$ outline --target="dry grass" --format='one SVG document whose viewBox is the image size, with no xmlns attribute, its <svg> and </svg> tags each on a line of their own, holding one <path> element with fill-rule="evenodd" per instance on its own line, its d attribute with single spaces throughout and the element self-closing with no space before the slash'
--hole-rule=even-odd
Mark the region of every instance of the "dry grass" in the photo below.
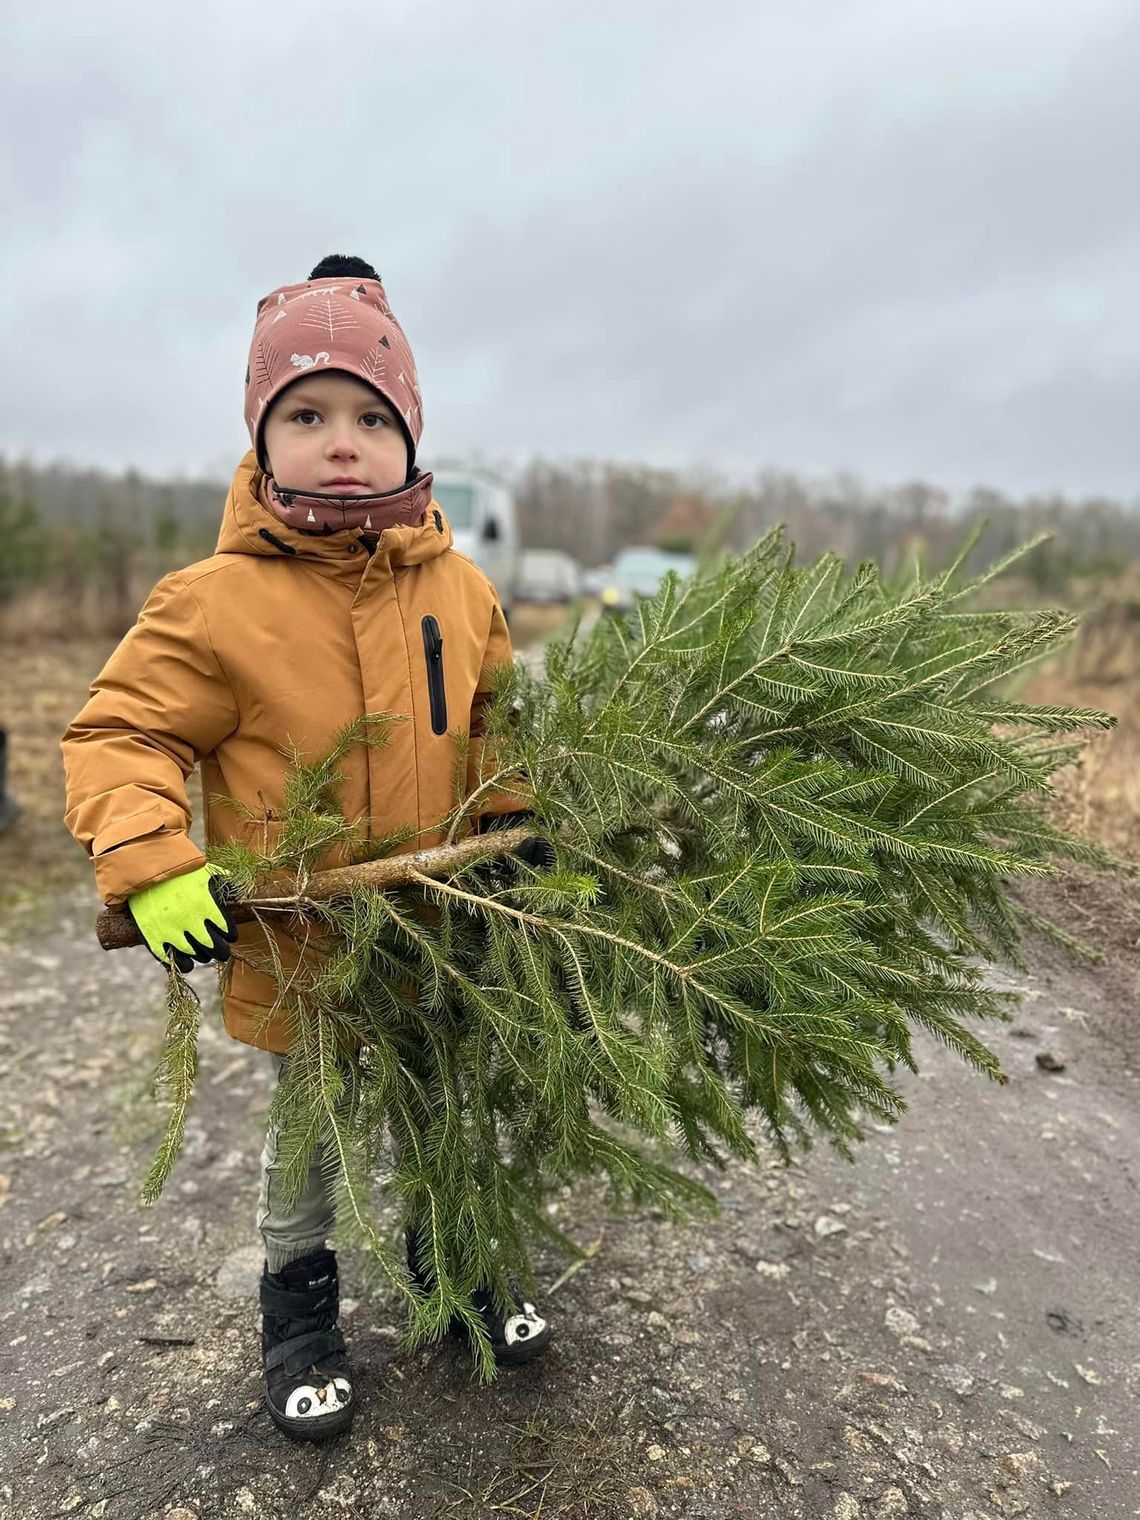
<svg viewBox="0 0 1140 1520">
<path fill-rule="evenodd" d="M 181 567 L 177 564 L 160 562 L 151 553 L 113 575 L 99 576 L 92 572 L 75 576 L 73 584 L 30 586 L 10 602 L 0 605 L 0 648 L 23 652 L 58 639 L 110 640 L 113 645 L 133 625 L 139 609 L 158 580 L 168 571 Z"/>
<path fill-rule="evenodd" d="M 1085 613 L 1076 640 L 1059 656 L 1039 669 L 1019 694 L 1022 700 L 1043 704 L 1065 704 L 1108 711 L 1117 718 L 1117 726 L 1110 732 L 1093 731 L 1083 759 L 1056 776 L 1056 818 L 1066 828 L 1097 838 L 1128 859 L 1140 861 L 1140 606 L 1130 600 L 1111 598 Z"/>
<path fill-rule="evenodd" d="M 472 1474 L 462 1483 L 433 1472 L 430 1476 L 453 1492 L 433 1510 L 432 1520 L 477 1520 L 491 1516 L 527 1517 L 531 1520 L 582 1520 L 638 1512 L 634 1506 L 645 1491 L 631 1488 L 638 1468 L 631 1451 L 630 1429 L 627 1418 L 632 1400 L 623 1408 L 620 1398 L 612 1408 L 568 1424 L 564 1410 L 551 1417 L 539 1411 L 523 1426 L 507 1424 L 514 1434 L 504 1460 L 491 1474 L 475 1482 Z"/>
<path fill-rule="evenodd" d="M 511 613 L 510 625 L 512 641 L 516 649 L 525 649 L 532 645 L 541 643 L 554 635 L 568 632 L 574 618 L 574 608 L 569 604 L 546 604 L 518 602 Z"/>
<path fill-rule="evenodd" d="M 26 645 L 10 652 L 0 671 L 0 720 L 8 729 L 8 786 L 23 810 L 15 825 L 0 837 L 0 915 L 22 901 L 90 876 L 91 868 L 85 854 L 64 827 L 64 777 L 59 742 L 66 727 L 86 700 L 90 685 L 117 641 L 86 638 Z"/>
</svg>

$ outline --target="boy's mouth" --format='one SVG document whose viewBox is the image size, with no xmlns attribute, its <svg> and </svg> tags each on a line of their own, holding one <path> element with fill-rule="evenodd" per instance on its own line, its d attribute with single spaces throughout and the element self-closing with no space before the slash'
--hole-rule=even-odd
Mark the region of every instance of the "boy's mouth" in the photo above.
<svg viewBox="0 0 1140 1520">
<path fill-rule="evenodd" d="M 362 481 L 355 477 L 337 477 L 323 484 L 322 489 L 329 489 L 334 487 L 368 489 L 367 483 Z"/>
</svg>

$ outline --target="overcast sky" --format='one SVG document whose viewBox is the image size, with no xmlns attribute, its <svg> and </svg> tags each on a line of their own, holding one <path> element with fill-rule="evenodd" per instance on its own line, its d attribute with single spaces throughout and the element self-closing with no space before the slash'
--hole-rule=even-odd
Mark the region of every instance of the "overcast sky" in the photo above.
<svg viewBox="0 0 1140 1520">
<path fill-rule="evenodd" d="M 0 315 L 5 387 L 0 453 L 156 471 L 228 474 L 248 444 L 242 417 L 243 376 L 257 298 L 336 250 L 373 261 L 416 353 L 427 413 L 420 460 L 473 449 L 490 458 L 593 456 L 750 472 L 772 464 L 815 473 L 848 468 L 884 484 L 920 475 L 959 490 L 979 480 L 1007 489 L 1140 496 L 1140 3 L 1123 0 L 709 0 L 573 0 L 202 3 L 174 8 L 106 0 L 97 5 L 25 4 L 3 24 L 0 105 L 9 152 L 0 166 L 5 218 Z"/>
</svg>

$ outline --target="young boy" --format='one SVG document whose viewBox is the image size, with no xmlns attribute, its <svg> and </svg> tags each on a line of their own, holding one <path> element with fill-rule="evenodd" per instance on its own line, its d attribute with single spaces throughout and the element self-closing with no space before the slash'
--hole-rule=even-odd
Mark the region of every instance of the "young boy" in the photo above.
<svg viewBox="0 0 1140 1520">
<path fill-rule="evenodd" d="M 404 714 L 383 749 L 361 746 L 342 761 L 344 815 L 368 819 L 370 839 L 412 825 L 407 851 L 442 842 L 438 821 L 450 810 L 455 729 L 471 734 L 467 790 L 474 790 L 491 672 L 514 656 L 494 587 L 474 563 L 453 549 L 451 529 L 414 458 L 422 429 L 421 397 L 411 350 L 375 271 L 360 259 L 331 256 L 302 283 L 278 288 L 259 302 L 245 383 L 245 415 L 252 443 L 229 488 L 215 555 L 160 579 L 63 737 L 67 827 L 93 858 L 98 890 L 107 906 L 127 906 L 152 954 L 189 972 L 196 963 L 229 960 L 231 943 L 265 957 L 265 929 L 234 922 L 215 894 L 212 868 L 189 837 L 188 776 L 201 764 L 207 843 L 237 838 L 272 844 L 282 801 L 289 741 L 310 760 L 326 750 L 333 731 L 368 710 Z M 266 1400 L 274 1421 L 292 1435 L 321 1440 L 351 1423 L 356 1403 L 338 1312 L 336 1256 L 325 1244 L 334 1217 L 315 1155 L 307 1187 L 291 1212 L 281 1200 L 273 1130 L 266 1136 L 257 1219 L 266 1253 L 261 1290 Z M 277 983 L 238 955 L 223 1003 L 225 1026 L 233 1038 L 271 1052 L 279 1076 L 289 1056 L 284 1020 L 269 1015 Z M 476 1299 L 501 1362 L 528 1360 L 547 1349 L 551 1328 L 528 1301 L 505 1322 L 481 1293 Z M 521 819 L 517 797 L 493 791 L 486 799 L 475 827 L 501 826 Z M 286 970 L 296 967 L 303 952 L 276 925 L 271 931 Z M 265 817 L 256 824 L 209 800 L 228 793 Z M 331 851 L 318 868 L 344 864 L 346 856 Z M 409 1236 L 409 1271 L 423 1281 Z"/>
</svg>

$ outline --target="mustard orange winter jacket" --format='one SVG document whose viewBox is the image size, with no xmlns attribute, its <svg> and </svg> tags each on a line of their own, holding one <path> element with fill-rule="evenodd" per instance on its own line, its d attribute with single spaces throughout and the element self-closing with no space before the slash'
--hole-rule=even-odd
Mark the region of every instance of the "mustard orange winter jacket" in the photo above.
<svg viewBox="0 0 1140 1520">
<path fill-rule="evenodd" d="M 367 820 L 369 839 L 409 826 L 420 832 L 400 849 L 422 849 L 442 840 L 438 822 L 452 807 L 456 752 L 452 730 L 471 734 L 466 792 L 474 790 L 482 716 L 493 668 L 513 658 L 510 636 L 492 583 L 470 559 L 453 549 L 450 524 L 433 500 L 419 525 L 387 527 L 371 552 L 356 529 L 315 537 L 287 526 L 261 502 L 261 473 L 251 450 L 241 461 L 229 490 L 215 555 L 162 578 L 90 689 L 90 697 L 60 742 L 66 774 L 66 826 L 93 858 L 98 892 L 109 907 L 144 887 L 202 866 L 205 858 L 189 837 L 188 777 L 201 764 L 206 842 L 246 839 L 261 845 L 263 827 L 210 800 L 213 793 L 228 794 L 258 812 L 280 813 L 290 742 L 310 762 L 327 751 L 334 731 L 366 711 L 406 715 L 382 747 L 355 746 L 340 765 L 347 779 L 339 794 L 346 818 Z M 264 930 L 253 922 L 241 926 L 223 1009 L 226 1029 L 238 1040 L 269 1050 L 287 1051 L 289 1035 L 280 1015 L 267 1016 L 278 987 L 269 975 L 238 959 L 246 949 L 265 959 Z M 520 809 L 518 794 L 490 792 L 480 815 Z M 297 942 L 273 929 L 286 970 L 298 964 Z M 317 867 L 344 864 L 344 855 L 330 853 Z"/>
</svg>

